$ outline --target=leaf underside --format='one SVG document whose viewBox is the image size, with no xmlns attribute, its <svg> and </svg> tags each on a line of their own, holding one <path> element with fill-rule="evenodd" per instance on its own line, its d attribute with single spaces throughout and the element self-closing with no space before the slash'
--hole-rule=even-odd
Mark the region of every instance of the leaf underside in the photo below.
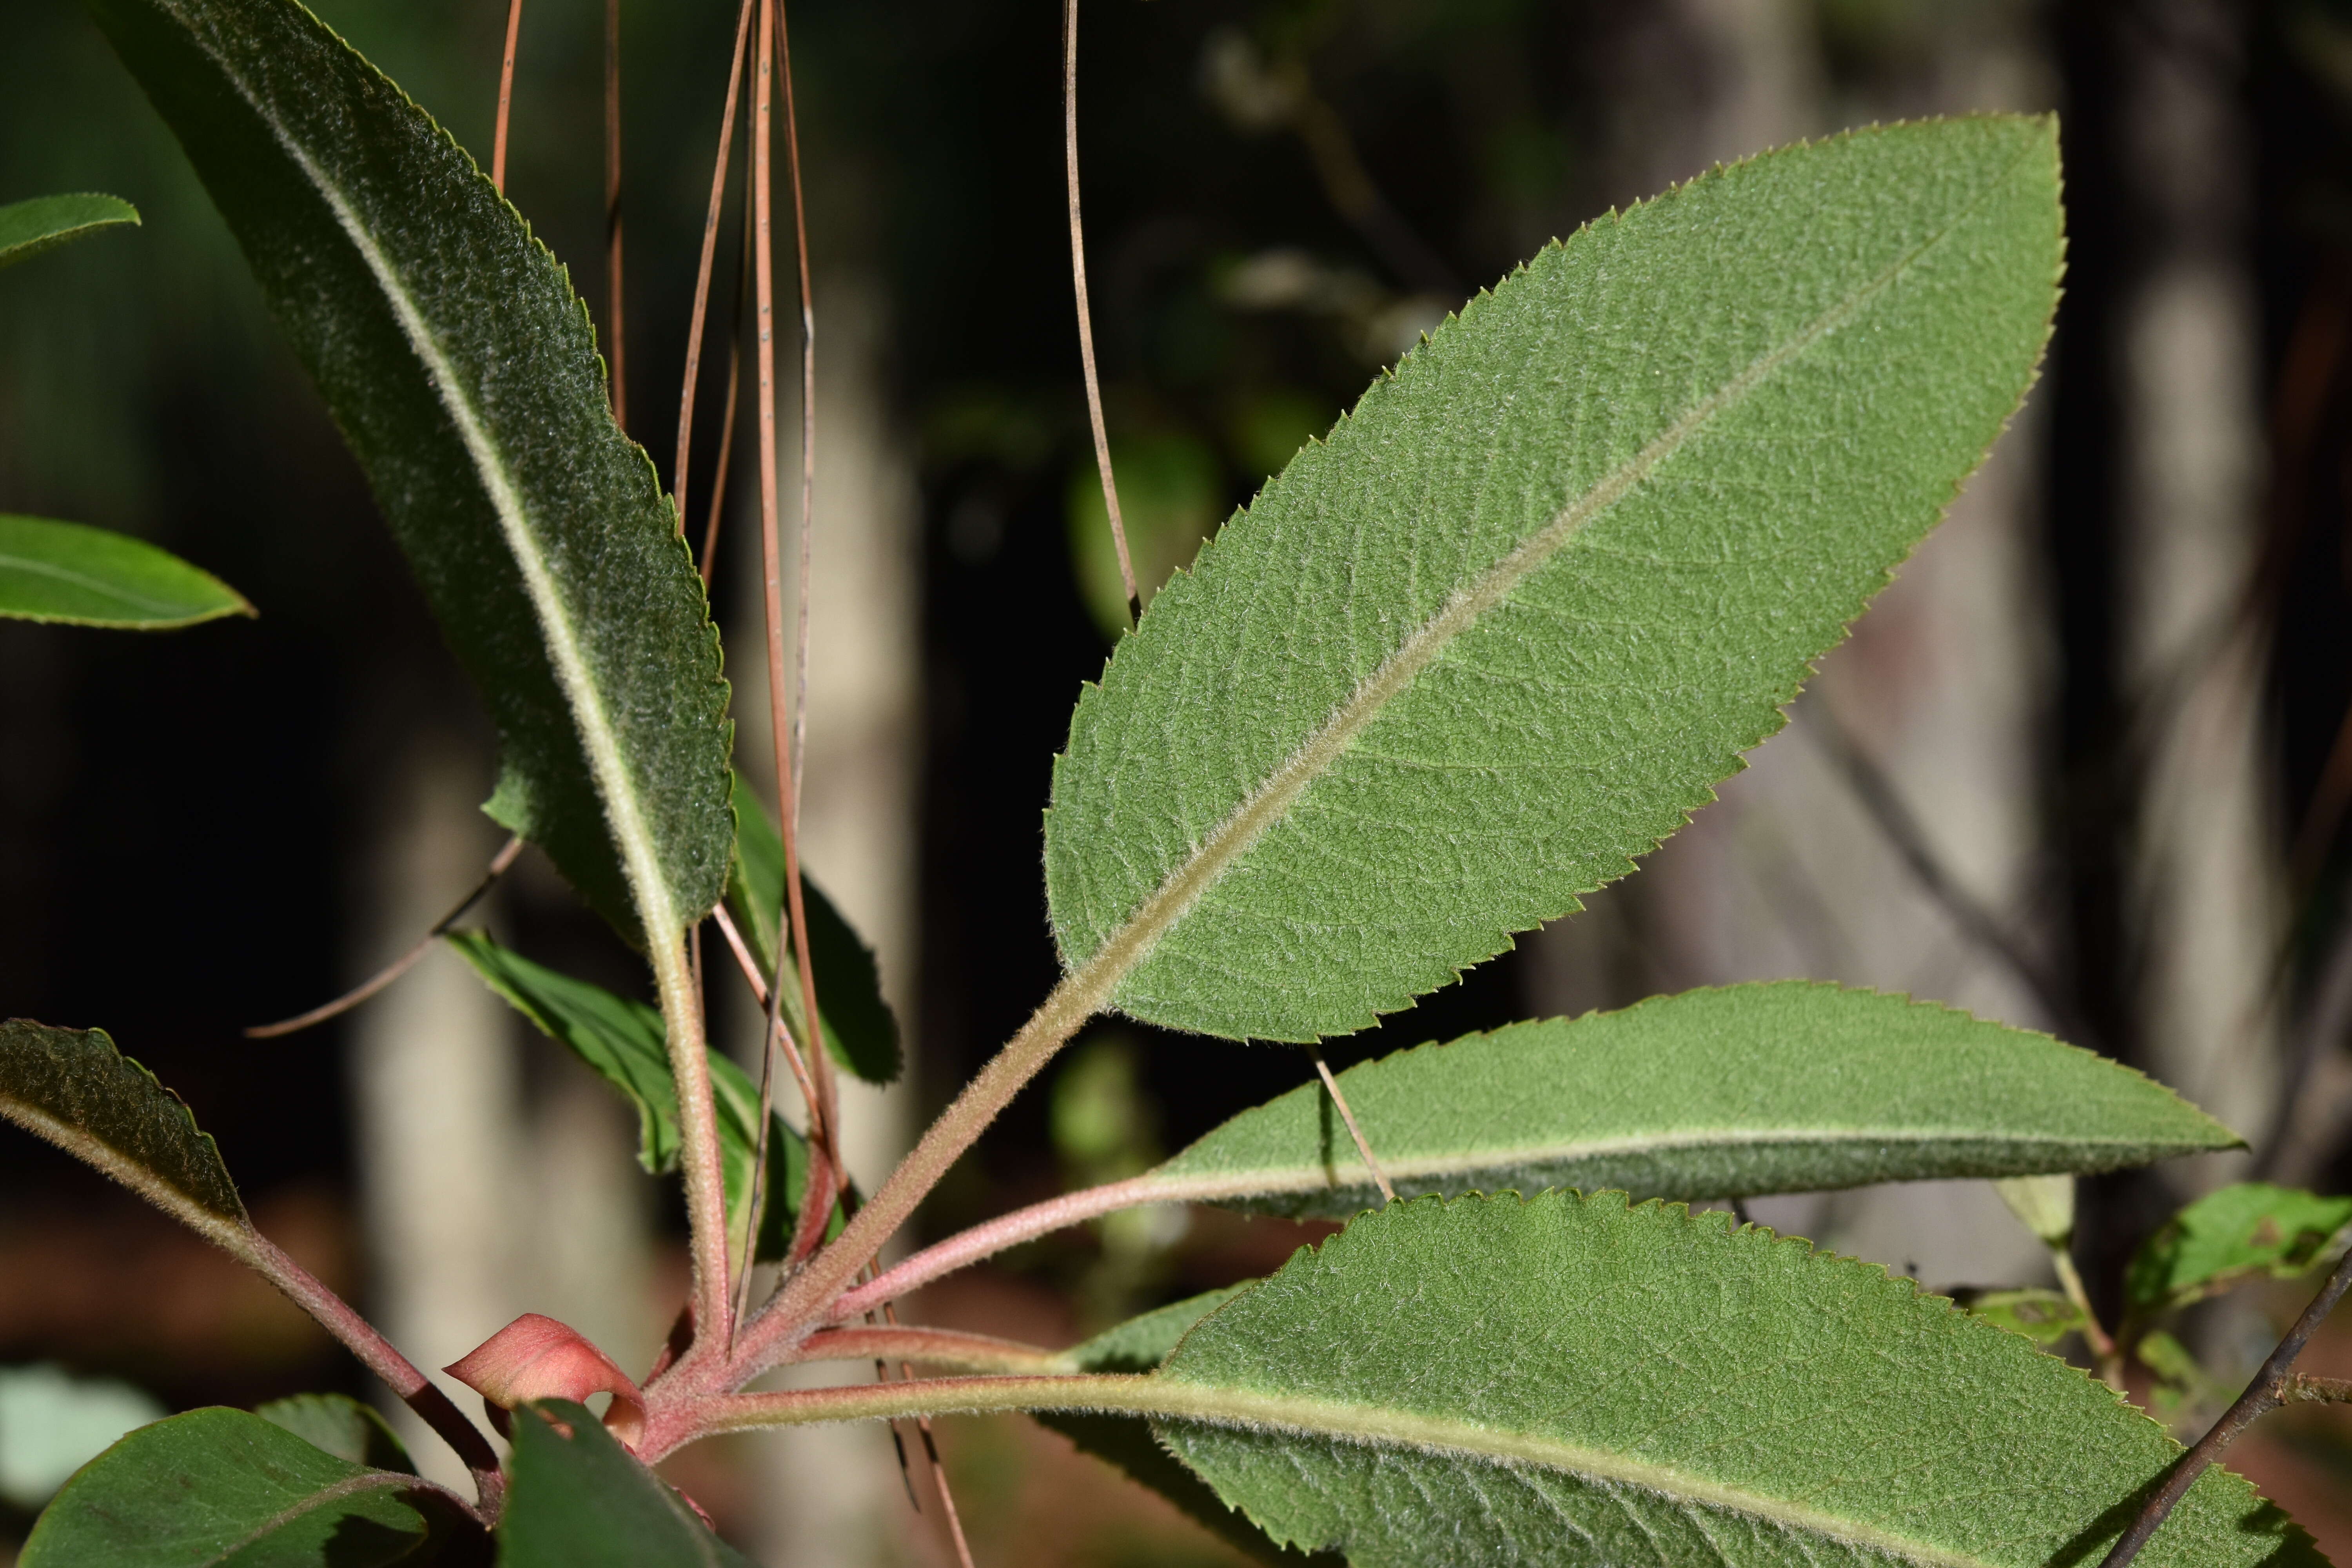
<svg viewBox="0 0 2352 1568">
<path fill-rule="evenodd" d="M 171 630 L 229 616 L 255 614 L 251 605 L 218 578 L 142 540 L 88 525 L 0 513 L 0 616 L 119 629 Z"/>
<path fill-rule="evenodd" d="M 37 197 L 0 205 L 0 269 L 13 266 L 56 247 L 110 226 L 141 224 L 139 216 L 131 204 L 101 193 L 74 193 Z"/>
<path fill-rule="evenodd" d="M 2049 1037 L 1895 995 L 1800 981 L 1734 985 L 1653 999 L 1622 1011 L 1525 1023 L 1356 1065 L 1339 1079 L 1385 1173 L 1402 1194 L 1573 1187 L 1688 1200 L 1841 1188 L 1892 1181 L 2101 1171 L 2240 1145 L 2228 1130 L 2141 1074 Z M 1295 1216 L 1347 1217 L 1380 1197 L 1320 1085 L 1310 1083 L 1221 1125 L 1153 1172 L 1191 1198 Z"/>
<path fill-rule="evenodd" d="M 1234 1037 L 1304 1040 L 1358 1030 L 1511 944 L 1511 934 L 1568 912 L 1681 825 L 1748 749 L 1778 730 L 1806 673 L 1937 521 L 2019 404 L 2048 333 L 2062 253 L 2053 121 L 1988 117 L 1868 129 L 1720 169 L 1555 244 L 1435 331 L 1319 444 L 1308 447 L 1170 584 L 1080 701 L 1055 773 L 1045 843 L 1049 910 L 1065 966 L 1109 980 L 1108 1004 L 1150 1022 Z"/>
<path fill-rule="evenodd" d="M 667 941 L 718 901 L 730 859 L 727 690 L 700 583 L 648 459 L 613 423 L 589 317 L 561 267 L 462 150 L 402 91 L 293 0 L 89 0 L 101 27 L 186 150 L 352 449 L 501 737 L 501 778 L 487 810 L 543 848 L 572 882 L 631 942 Z"/>
<path fill-rule="evenodd" d="M 1217 1396 L 1255 1399 L 1252 1426 L 1161 1418 L 1155 1426 L 1174 1452 L 1277 1541 L 1343 1550 L 1355 1568 L 1657 1562 L 1797 1568 L 1894 1561 L 2021 1568 L 2096 1561 L 2133 1512 L 2133 1501 L 2181 1451 L 2156 1424 L 2067 1364 L 1882 1270 L 1714 1215 L 1557 1192 L 1532 1199 L 1412 1200 L 1368 1215 L 1203 1320 L 1179 1344 L 1160 1376 Z M 2207 1471 L 2141 1555 L 2147 1566 L 2320 1568 L 2311 1540 L 2234 1474 Z"/>
<path fill-rule="evenodd" d="M 422 1488 L 414 1477 L 375 1470 L 335 1458 L 257 1415 L 208 1407 L 160 1422 L 131 1433 L 77 1474 L 41 1517 L 18 1560 L 19 1568 L 210 1568 L 216 1564 L 276 1568 L 376 1568 L 424 1560 L 430 1542 L 475 1531 L 446 1495 Z"/>
<path fill-rule="evenodd" d="M 374 1469 L 415 1475 L 414 1461 L 397 1435 L 376 1409 L 341 1394 L 304 1394 L 272 1401 L 256 1407 L 254 1415 L 289 1432 L 328 1454 Z"/>
<path fill-rule="evenodd" d="M 677 1095 L 666 1047 L 663 1020 L 656 1009 L 536 963 L 503 947 L 483 931 L 457 931 L 445 938 L 490 987 L 548 1036 L 564 1046 L 634 1107 L 639 1118 L 639 1163 L 650 1173 L 677 1170 L 682 1142 Z M 758 1085 L 731 1059 L 713 1048 L 709 1052 L 730 1231 L 740 1240 L 757 1158 Z M 763 1208 L 759 1256 L 763 1260 L 782 1258 L 807 1175 L 808 1152 L 803 1136 L 772 1110 L 768 1196 Z"/>
<path fill-rule="evenodd" d="M 212 1138 L 199 1131 L 186 1105 L 137 1062 L 122 1056 L 104 1031 L 56 1028 L 22 1018 L 0 1022 L 0 1114 L 77 1155 L 215 1238 L 249 1228 L 247 1214 Z"/>
<path fill-rule="evenodd" d="M 897 1020 L 883 995 L 877 956 L 824 893 L 803 871 L 802 884 L 826 1047 L 835 1060 L 865 1081 L 885 1085 L 896 1080 L 903 1068 Z M 728 885 L 727 900 L 750 950 L 765 975 L 775 974 L 779 913 L 784 885 L 782 842 L 777 825 L 739 773 L 732 781 L 737 847 Z M 788 982 L 782 999 L 784 1019 L 796 1039 L 806 1037 L 798 987 Z"/>
<path fill-rule="evenodd" d="M 583 1405 L 551 1399 L 523 1407 L 513 1417 L 512 1487 L 498 1531 L 499 1568 L 751 1568 L 749 1561 L 719 1540 L 674 1491 L 631 1456 Z M 549 1416 L 564 1423 L 565 1432 L 550 1425 Z"/>
</svg>

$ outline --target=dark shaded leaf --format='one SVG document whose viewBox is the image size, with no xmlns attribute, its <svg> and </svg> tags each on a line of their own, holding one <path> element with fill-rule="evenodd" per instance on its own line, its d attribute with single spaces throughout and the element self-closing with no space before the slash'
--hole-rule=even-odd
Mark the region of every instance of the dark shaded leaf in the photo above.
<svg viewBox="0 0 2352 1568">
<path fill-rule="evenodd" d="M 467 155 L 403 92 L 294 0 L 89 0 L 89 8 L 185 149 L 370 481 L 456 652 L 490 710 L 501 738 L 501 778 L 488 808 L 498 820 L 541 846 L 573 884 L 631 941 L 667 944 L 721 895 L 729 857 L 727 689 L 701 585 L 649 459 L 613 423 L 589 317 L 561 268 Z"/>
<path fill-rule="evenodd" d="M 371 1468 L 415 1475 L 415 1462 L 392 1427 L 374 1408 L 345 1394 L 328 1393 L 294 1395 L 258 1405 L 253 1414 L 299 1436 L 331 1455 Z"/>
<path fill-rule="evenodd" d="M 802 883 L 827 1048 L 833 1058 L 861 1079 L 880 1085 L 895 1081 L 903 1067 L 897 1021 L 882 994 L 877 958 L 824 893 L 803 873 Z M 764 976 L 775 973 L 778 918 L 783 889 L 783 856 L 781 834 L 772 816 L 738 773 L 732 789 L 738 839 L 728 890 L 728 904 Z M 807 1037 L 798 987 L 787 983 L 782 998 L 782 1014 L 796 1040 Z"/>
<path fill-rule="evenodd" d="M 523 1407 L 513 1417 L 512 1488 L 497 1531 L 499 1568 L 754 1568 L 751 1563 L 714 1534 L 688 1502 L 625 1449 L 583 1406 L 552 1399 Z"/>
</svg>

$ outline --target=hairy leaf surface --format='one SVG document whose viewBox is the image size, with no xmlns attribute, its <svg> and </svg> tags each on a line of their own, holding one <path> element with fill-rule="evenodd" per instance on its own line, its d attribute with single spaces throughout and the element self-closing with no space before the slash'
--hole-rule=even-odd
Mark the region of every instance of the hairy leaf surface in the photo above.
<svg viewBox="0 0 2352 1568">
<path fill-rule="evenodd" d="M 1682 1201 L 1839 1188 L 1883 1182 L 2107 1170 L 2240 1144 L 2227 1129 L 2137 1072 L 2046 1037 L 1895 995 L 1800 981 L 1734 985 L 1653 999 L 1618 1012 L 1532 1022 L 1397 1053 L 1346 1070 L 1339 1079 L 1385 1173 L 1401 1194 L 1618 1188 Z M 1319 1084 L 1312 1082 L 1224 1123 L 1153 1171 L 1175 1196 L 1299 1216 L 1344 1217 L 1380 1201 L 1376 1187 Z"/>
<path fill-rule="evenodd" d="M 21 1018 L 0 1022 L 0 1114 L 87 1162 L 214 1240 L 233 1245 L 249 1230 L 249 1218 L 212 1138 L 198 1131 L 188 1107 L 139 1063 L 121 1055 L 104 1031 L 57 1028 Z"/>
<path fill-rule="evenodd" d="M 823 891 L 803 873 L 802 884 L 826 1047 L 834 1060 L 864 1080 L 880 1085 L 895 1081 L 903 1067 L 897 1022 L 882 993 L 877 956 Z M 728 886 L 728 904 L 763 974 L 773 976 L 784 879 L 782 839 L 775 821 L 739 773 L 732 782 L 737 836 L 735 858 Z M 782 996 L 782 1014 L 796 1040 L 807 1037 L 798 987 L 788 983 Z"/>
<path fill-rule="evenodd" d="M 299 1436 L 330 1455 L 374 1469 L 416 1474 L 415 1463 L 399 1437 L 377 1410 L 346 1394 L 327 1393 L 293 1395 L 257 1405 L 253 1414 Z"/>
<path fill-rule="evenodd" d="M 565 875 L 632 941 L 667 942 L 719 898 L 729 858 L 727 690 L 700 583 L 648 459 L 613 423 L 591 324 L 563 270 L 463 151 L 405 95 L 294 0 L 89 0 L 89 9 L 187 152 L 345 437 L 501 736 L 501 777 L 488 810 L 547 851 Z"/>
<path fill-rule="evenodd" d="M 1278 1541 L 1342 1550 L 1356 1568 L 1646 1563 L 1803 1568 L 1901 1562 L 1956 1568 L 2095 1563 L 2179 1448 L 2158 1426 L 2073 1367 L 1886 1272 L 1716 1215 L 1555 1192 L 1531 1199 L 1417 1199 L 1370 1215 L 1208 1316 L 1181 1342 L 1158 1377 L 1249 1413 L 1246 1424 L 1161 1418 L 1156 1426 L 1176 1453 Z M 2325 1562 L 2306 1536 L 2232 1473 L 2208 1470 L 2141 1555 L 2147 1566 L 2317 1568 Z"/>
<path fill-rule="evenodd" d="M 452 1498 L 409 1475 L 368 1468 L 329 1454 L 257 1415 L 210 1407 L 159 1422 L 131 1434 L 78 1473 L 39 1519 L 18 1560 L 19 1568 L 374 1568 L 428 1561 L 440 1542 L 477 1529 Z"/>
<path fill-rule="evenodd" d="M 0 513 L 0 616 L 120 629 L 148 630 L 173 629 L 234 615 L 254 616 L 253 606 L 220 579 L 145 542 L 111 531 L 69 522 Z"/>
<path fill-rule="evenodd" d="M 1336 1564 L 1341 1560 L 1320 1554 L 1309 1558 L 1283 1549 L 1218 1498 L 1214 1490 L 1160 1446 L 1144 1417 L 1075 1411 L 1042 1411 L 1034 1415 L 1040 1424 L 1066 1436 L 1077 1448 L 1106 1462 L 1139 1484 L 1157 1492 L 1218 1536 L 1260 1562 L 1297 1563 L 1317 1561 Z M 1121 1323 L 1065 1353 L 1070 1371 L 1088 1373 L 1149 1373 L 1157 1369 L 1184 1333 L 1207 1314 L 1254 1281 L 1183 1300 Z"/>
<path fill-rule="evenodd" d="M 562 1044 L 632 1105 L 639 1118 L 641 1165 L 650 1173 L 677 1170 L 682 1143 L 677 1098 L 666 1048 L 663 1020 L 655 1009 L 523 958 L 480 931 L 458 931 L 445 937 L 491 988 L 547 1035 Z M 713 1048 L 709 1053 L 730 1229 L 739 1240 L 751 1196 L 757 1153 L 759 1086 L 734 1061 Z M 771 1114 L 769 1196 L 763 1210 L 759 1257 L 763 1259 L 782 1258 L 807 1174 L 808 1152 L 804 1139 L 778 1115 Z"/>
<path fill-rule="evenodd" d="M 1567 912 L 1674 830 L 1782 719 L 1803 678 L 1937 519 L 2020 402 L 2049 330 L 2062 250 L 2053 121 L 1990 117 L 1875 128 L 1758 156 L 1590 225 L 1464 307 L 1261 492 L 1162 593 L 1079 703 L 1054 780 L 1045 847 L 1050 914 L 1065 964 L 1108 1005 L 1160 1024 L 1231 1037 L 1300 1040 L 1358 1030 L 1511 944 L 1511 934 Z"/>
<path fill-rule="evenodd" d="M 2352 1196 L 2327 1196 L 2263 1183 L 2241 1183 L 2210 1192 L 2180 1210 L 2138 1249 L 2126 1271 L 2125 1288 L 2130 1315 L 2141 1317 L 2216 1295 L 2257 1277 L 2294 1278 L 2324 1262 L 2331 1246 L 2352 1222 Z"/>
<path fill-rule="evenodd" d="M 12 266 L 56 247 L 110 226 L 142 223 L 136 209 L 129 203 L 110 195 L 94 193 L 73 193 L 37 197 L 0 205 L 0 269 Z"/>
<path fill-rule="evenodd" d="M 512 1487 L 498 1531 L 499 1568 L 753 1568 L 750 1562 L 718 1538 L 681 1497 L 628 1453 L 583 1405 L 551 1399 L 523 1407 L 513 1418 Z"/>
</svg>

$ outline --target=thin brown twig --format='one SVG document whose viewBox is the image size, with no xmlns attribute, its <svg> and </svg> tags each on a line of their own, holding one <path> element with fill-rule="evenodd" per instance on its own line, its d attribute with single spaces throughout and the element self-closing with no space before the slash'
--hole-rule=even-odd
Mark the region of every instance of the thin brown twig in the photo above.
<svg viewBox="0 0 2352 1568">
<path fill-rule="evenodd" d="M 1339 1083 L 1319 1049 L 1310 1047 L 1307 1048 L 1330 1100 L 1338 1110 L 1359 1152 L 1382 1195 L 1384 1203 L 1393 1203 L 1397 1196 L 1395 1191 L 1378 1162 Z"/>
<path fill-rule="evenodd" d="M 2181 1456 L 2100 1564 L 2100 1568 L 2126 1568 L 2207 1468 L 2254 1421 L 2291 1399 L 2314 1397 L 2300 1391 L 2291 1369 L 2302 1350 L 2352 1283 L 2352 1251 L 2341 1258 L 2318 1293 L 2265 1361 L 2250 1385 L 2196 1445 Z"/>
<path fill-rule="evenodd" d="M 522 0 L 510 0 L 504 46 L 496 114 L 491 174 L 494 188 L 503 194 L 513 80 L 517 56 Z"/>
<path fill-rule="evenodd" d="M 732 440 L 736 428 L 740 364 L 740 336 L 751 226 L 744 222 L 745 245 L 739 258 L 730 321 L 728 379 L 722 418 L 720 444 L 713 473 L 712 486 L 700 558 L 700 573 L 707 591 L 715 570 L 716 553 L 731 462 Z"/>
<path fill-rule="evenodd" d="M 751 0 L 741 0 L 733 47 L 688 333 L 673 476 L 673 499 L 680 536 L 685 531 L 693 419 L 709 287 L 712 278 L 742 70 L 752 10 Z"/>
<path fill-rule="evenodd" d="M 298 1016 L 270 1024 L 246 1027 L 242 1032 L 247 1037 L 256 1039 L 275 1038 L 299 1032 L 342 1014 L 373 997 L 411 969 L 449 929 L 496 885 L 518 857 L 524 844 L 519 837 L 510 837 L 489 863 L 483 878 L 411 948 L 362 983 L 327 1003 Z"/>
<path fill-rule="evenodd" d="M 1141 609 L 1139 586 L 1124 527 L 1108 445 L 1091 327 L 1089 301 L 1086 274 L 1078 157 L 1076 92 L 1078 0 L 1065 0 L 1064 56 L 1064 109 L 1067 205 L 1078 337 L 1093 438 L 1103 492 L 1132 624 L 1139 622 Z"/>
<path fill-rule="evenodd" d="M 625 344 L 624 302 L 620 53 L 620 0 L 605 0 L 604 109 L 606 175 L 605 195 L 607 259 L 610 400 L 614 421 L 625 430 L 627 424 L 625 392 Z"/>
</svg>

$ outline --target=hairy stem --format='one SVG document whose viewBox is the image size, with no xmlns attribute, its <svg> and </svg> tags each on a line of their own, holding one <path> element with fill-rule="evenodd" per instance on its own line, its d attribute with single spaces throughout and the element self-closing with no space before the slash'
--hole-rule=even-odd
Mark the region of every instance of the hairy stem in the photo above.
<svg viewBox="0 0 2352 1568">
<path fill-rule="evenodd" d="M 454 1449 L 473 1477 L 484 1521 L 494 1522 L 503 1500 L 505 1479 L 496 1453 L 483 1433 L 464 1416 L 441 1388 L 432 1383 L 356 1310 L 266 1237 L 247 1229 L 242 1244 L 229 1248 L 325 1328 Z"/>
<path fill-rule="evenodd" d="M 2352 1285 L 2352 1252 L 2345 1254 L 2318 1293 L 2271 1353 L 2250 1385 L 2198 1443 L 2178 1460 L 2160 1486 L 2146 1500 L 2136 1517 L 2101 1563 L 2100 1568 L 2126 1568 L 2209 1466 L 2252 1423 L 2287 1401 L 2315 1396 L 2301 1390 L 2309 1386 L 2325 1387 L 2334 1380 L 2299 1380 L 2292 1373 L 2292 1366 L 2314 1333 Z"/>
<path fill-rule="evenodd" d="M 802 1342 L 789 1358 L 791 1363 L 860 1360 L 914 1362 L 973 1373 L 1046 1374 L 1067 1372 L 1070 1367 L 1061 1352 L 996 1337 L 928 1327 L 890 1325 L 853 1327 L 821 1331 Z"/>
<path fill-rule="evenodd" d="M 2117 1343 L 2100 1322 L 2069 1250 L 2064 1246 L 2052 1246 L 2049 1249 L 2061 1287 L 2082 1318 L 2081 1332 L 2097 1365 L 2101 1380 L 2119 1394 L 2125 1391 L 2124 1359 Z"/>
<path fill-rule="evenodd" d="M 522 0 L 510 0 L 504 46 L 495 121 L 491 177 L 494 187 L 503 194 L 514 71 L 517 55 Z"/>
<path fill-rule="evenodd" d="M 681 1131 L 681 1159 L 689 1222 L 696 1351 L 708 1342 L 725 1348 L 732 1330 L 728 1232 L 721 1151 L 707 1052 L 701 998 L 688 963 L 683 935 L 675 932 L 650 943 L 670 1063 L 677 1094 Z"/>
</svg>

